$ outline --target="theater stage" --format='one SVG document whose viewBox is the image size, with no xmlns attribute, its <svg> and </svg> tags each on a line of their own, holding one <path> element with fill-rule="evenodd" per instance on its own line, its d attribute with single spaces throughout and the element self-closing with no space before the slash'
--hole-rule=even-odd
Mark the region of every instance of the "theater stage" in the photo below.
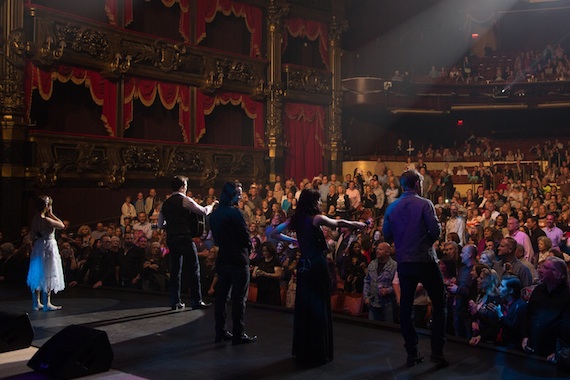
<svg viewBox="0 0 570 380">
<path fill-rule="evenodd" d="M 290 355 L 291 345 L 292 315 L 290 311 L 248 305 L 246 316 L 247 333 L 259 335 L 259 341 L 248 345 L 214 344 L 214 307 L 203 310 L 169 311 L 168 296 L 117 290 L 94 290 L 83 288 L 67 289 L 54 297 L 54 303 L 62 305 L 63 310 L 47 313 L 30 310 L 31 302 L 26 290 L 0 288 L 0 311 L 15 313 L 28 312 L 35 332 L 35 337 L 31 348 L 0 354 L 0 379 L 45 379 L 50 377 L 33 371 L 25 365 L 35 351 L 59 331 L 72 324 L 103 330 L 108 334 L 114 354 L 111 371 L 87 377 L 102 379 L 181 379 L 185 378 L 208 379 L 373 379 L 517 379 L 570 378 L 570 374 L 558 373 L 555 367 L 538 358 L 532 358 L 520 353 L 470 346 L 451 337 L 446 345 L 446 355 L 452 364 L 447 368 L 438 370 L 428 361 L 411 368 L 406 368 L 403 342 L 397 328 L 356 318 L 337 316 L 334 322 L 335 360 L 323 366 L 309 369 L 297 367 Z M 429 356 L 429 336 L 420 334 L 420 351 Z"/>
</svg>

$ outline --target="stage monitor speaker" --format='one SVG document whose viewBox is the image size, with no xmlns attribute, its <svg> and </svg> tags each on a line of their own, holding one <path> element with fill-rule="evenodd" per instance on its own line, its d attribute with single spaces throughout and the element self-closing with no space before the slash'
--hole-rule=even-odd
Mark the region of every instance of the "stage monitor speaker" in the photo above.
<svg viewBox="0 0 570 380">
<path fill-rule="evenodd" d="M 108 371 L 111 367 L 113 359 L 113 352 L 107 334 L 103 331 L 81 326 L 73 325 L 67 327 L 55 335 L 43 345 L 29 361 L 28 366 L 36 371 L 48 374 L 59 378 L 70 379 Z"/>
<path fill-rule="evenodd" d="M 27 313 L 14 314 L 14 313 L 0 312 L 0 352 L 6 352 L 30 347 L 31 344 L 34 337 L 34 332 Z"/>
</svg>

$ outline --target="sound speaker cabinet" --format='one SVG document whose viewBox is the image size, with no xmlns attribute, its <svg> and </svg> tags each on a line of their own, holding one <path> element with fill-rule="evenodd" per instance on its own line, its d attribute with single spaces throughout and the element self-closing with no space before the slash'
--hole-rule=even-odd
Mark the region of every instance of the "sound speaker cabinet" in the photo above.
<svg viewBox="0 0 570 380">
<path fill-rule="evenodd" d="M 108 371 L 111 367 L 113 359 L 113 352 L 107 334 L 103 331 L 81 326 L 73 325 L 67 327 L 55 335 L 43 345 L 29 361 L 28 366 L 36 371 L 48 374 L 59 378 L 70 379 Z"/>
<path fill-rule="evenodd" d="M 14 313 L 0 312 L 0 352 L 6 352 L 30 347 L 34 337 L 34 332 L 27 313 L 16 314 Z"/>
</svg>

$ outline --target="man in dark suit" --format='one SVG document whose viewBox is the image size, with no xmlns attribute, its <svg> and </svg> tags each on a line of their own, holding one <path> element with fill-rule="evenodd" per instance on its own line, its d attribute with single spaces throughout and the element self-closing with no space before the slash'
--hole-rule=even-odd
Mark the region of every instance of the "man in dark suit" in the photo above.
<svg viewBox="0 0 570 380">
<path fill-rule="evenodd" d="M 181 302 L 181 294 L 180 281 L 183 263 L 189 266 L 190 306 L 194 309 L 202 309 L 210 305 L 203 302 L 200 281 L 200 270 L 196 247 L 193 241 L 197 226 L 193 214 L 204 216 L 212 212 L 213 204 L 203 207 L 186 195 L 188 178 L 184 176 L 175 176 L 171 181 L 172 195 L 163 202 L 158 221 L 159 228 L 164 228 L 167 233 L 167 244 L 170 251 L 170 301 L 172 310 L 185 309 L 185 304 Z"/>
<path fill-rule="evenodd" d="M 242 193 L 242 187 L 240 183 L 227 182 L 223 187 L 219 205 L 210 217 L 210 225 L 214 239 L 219 248 L 218 255 L 216 259 L 216 269 L 218 277 L 218 282 L 216 286 L 215 319 L 216 343 L 231 340 L 234 345 L 255 342 L 258 336 L 248 336 L 245 332 L 245 309 L 250 279 L 249 264 L 249 256 L 251 249 L 251 243 L 245 221 L 240 211 L 234 205 L 238 203 Z M 232 314 L 233 332 L 226 331 L 226 301 L 231 290 Z"/>
</svg>

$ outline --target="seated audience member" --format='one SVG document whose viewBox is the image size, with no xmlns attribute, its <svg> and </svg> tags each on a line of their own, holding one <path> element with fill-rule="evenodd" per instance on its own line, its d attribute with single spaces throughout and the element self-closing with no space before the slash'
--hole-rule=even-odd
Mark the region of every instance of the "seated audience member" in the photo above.
<svg viewBox="0 0 570 380">
<path fill-rule="evenodd" d="M 480 256 L 479 263 L 487 265 L 488 265 L 491 269 L 496 261 L 496 256 L 494 251 L 490 250 L 484 250 L 481 254 Z"/>
<path fill-rule="evenodd" d="M 499 260 L 493 265 L 493 269 L 498 273 L 500 278 L 508 274 L 514 275 L 518 277 L 524 287 L 528 286 L 532 284 L 532 275 L 528 267 L 519 261 L 516 257 L 517 242 L 512 237 L 506 237 L 501 240 L 498 250 Z"/>
<path fill-rule="evenodd" d="M 538 252 L 536 266 L 539 267 L 546 259 L 546 258 L 550 256 L 550 251 L 552 247 L 552 243 L 550 239 L 546 236 L 540 236 L 537 243 L 538 247 Z"/>
<path fill-rule="evenodd" d="M 361 252 L 361 244 L 357 241 L 353 241 L 348 248 L 348 253 L 343 262 L 340 274 L 341 279 L 345 281 L 344 286 L 344 290 L 348 292 L 354 292 L 361 293 L 363 292 L 365 272 L 367 267 L 366 257 Z"/>
<path fill-rule="evenodd" d="M 168 265 L 162 253 L 160 242 L 152 242 L 150 248 L 150 256 L 143 262 L 142 277 L 142 289 L 146 291 L 164 291 L 166 290 L 168 274 Z"/>
<path fill-rule="evenodd" d="M 261 245 L 262 258 L 259 260 L 254 268 L 252 277 L 256 280 L 258 286 L 257 303 L 270 305 L 281 306 L 280 283 L 281 285 L 282 267 L 277 255 L 277 251 L 274 244 L 270 242 L 266 242 Z"/>
<path fill-rule="evenodd" d="M 147 239 L 150 239 L 152 236 L 152 226 L 150 222 L 148 220 L 146 212 L 142 212 L 138 214 L 138 222 L 133 225 L 133 227 L 135 239 L 142 235 L 146 236 Z"/>
<path fill-rule="evenodd" d="M 454 295 L 455 299 L 453 311 L 455 335 L 462 338 L 470 339 L 472 330 L 470 325 L 471 317 L 468 306 L 470 300 L 475 300 L 477 293 L 477 285 L 471 274 L 472 270 L 477 263 L 476 257 L 478 252 L 474 245 L 466 245 L 462 250 L 460 255 L 463 266 L 459 269 L 456 283 L 452 283 L 447 286 L 448 292 Z"/>
<path fill-rule="evenodd" d="M 444 283 L 446 287 L 447 318 L 446 329 L 446 333 L 451 335 L 455 335 L 454 324 L 453 310 L 454 300 L 454 295 L 449 292 L 448 287 L 457 283 L 457 261 L 449 258 L 442 258 L 439 262 L 439 267 L 443 277 Z"/>
<path fill-rule="evenodd" d="M 468 341 L 472 345 L 478 345 L 481 341 L 486 342 L 495 343 L 498 338 L 499 331 L 498 316 L 493 310 L 500 304 L 500 300 L 498 288 L 499 282 L 499 277 L 495 271 L 485 266 L 477 278 L 477 280 L 479 294 L 476 301 L 469 301 L 469 310 L 472 316 L 472 338 Z"/>
<path fill-rule="evenodd" d="M 370 262 L 364 280 L 363 294 L 364 302 L 369 307 L 369 319 L 389 322 L 394 323 L 394 309 L 395 299 L 394 290 L 392 286 L 393 279 L 397 268 L 397 264 L 390 256 L 391 249 L 390 245 L 384 242 L 381 242 L 373 244 L 373 252 L 375 252 L 375 259 Z"/>
<path fill-rule="evenodd" d="M 100 247 L 94 244 L 94 248 L 90 253 L 85 263 L 78 273 L 77 279 L 80 281 L 87 275 L 87 284 L 94 289 L 104 286 L 116 286 L 116 280 L 115 269 L 117 259 L 110 250 L 111 246 L 111 238 L 108 236 L 103 236 L 100 241 Z M 77 285 L 78 281 L 73 281 L 68 284 L 72 287 Z"/>
<path fill-rule="evenodd" d="M 124 248 L 117 257 L 117 282 L 121 287 L 130 288 L 142 288 L 142 280 L 141 280 L 143 269 L 143 265 L 146 260 L 144 249 L 141 248 L 135 244 L 133 234 L 125 234 Z M 146 239 L 145 237 L 141 237 L 138 241 Z"/>
<path fill-rule="evenodd" d="M 207 293 L 211 296 L 215 293 L 215 286 L 217 282 L 217 276 L 215 266 L 215 264 L 219 248 L 217 246 L 214 246 L 208 251 L 207 255 L 201 255 L 199 256 L 201 276 L 200 277 L 201 289 L 207 289 Z"/>
<path fill-rule="evenodd" d="M 508 275 L 503 278 L 499 287 L 499 291 L 501 299 L 501 304 L 494 309 L 499 319 L 499 325 L 501 329 L 498 344 L 510 348 L 517 348 L 521 347 L 522 339 L 522 333 L 523 321 L 526 317 L 526 313 L 527 303 L 520 298 L 522 287 L 520 280 L 516 276 Z"/>
<path fill-rule="evenodd" d="M 556 338 L 566 338 L 560 335 L 567 330 L 561 328 L 570 316 L 570 292 L 568 282 L 568 269 L 564 261 L 555 257 L 548 257 L 538 270 L 541 284 L 536 287 L 532 293 L 528 303 L 522 343 L 522 348 L 528 352 L 534 352 L 541 356 L 548 356 L 548 360 L 553 360 L 556 347 Z"/>
</svg>

